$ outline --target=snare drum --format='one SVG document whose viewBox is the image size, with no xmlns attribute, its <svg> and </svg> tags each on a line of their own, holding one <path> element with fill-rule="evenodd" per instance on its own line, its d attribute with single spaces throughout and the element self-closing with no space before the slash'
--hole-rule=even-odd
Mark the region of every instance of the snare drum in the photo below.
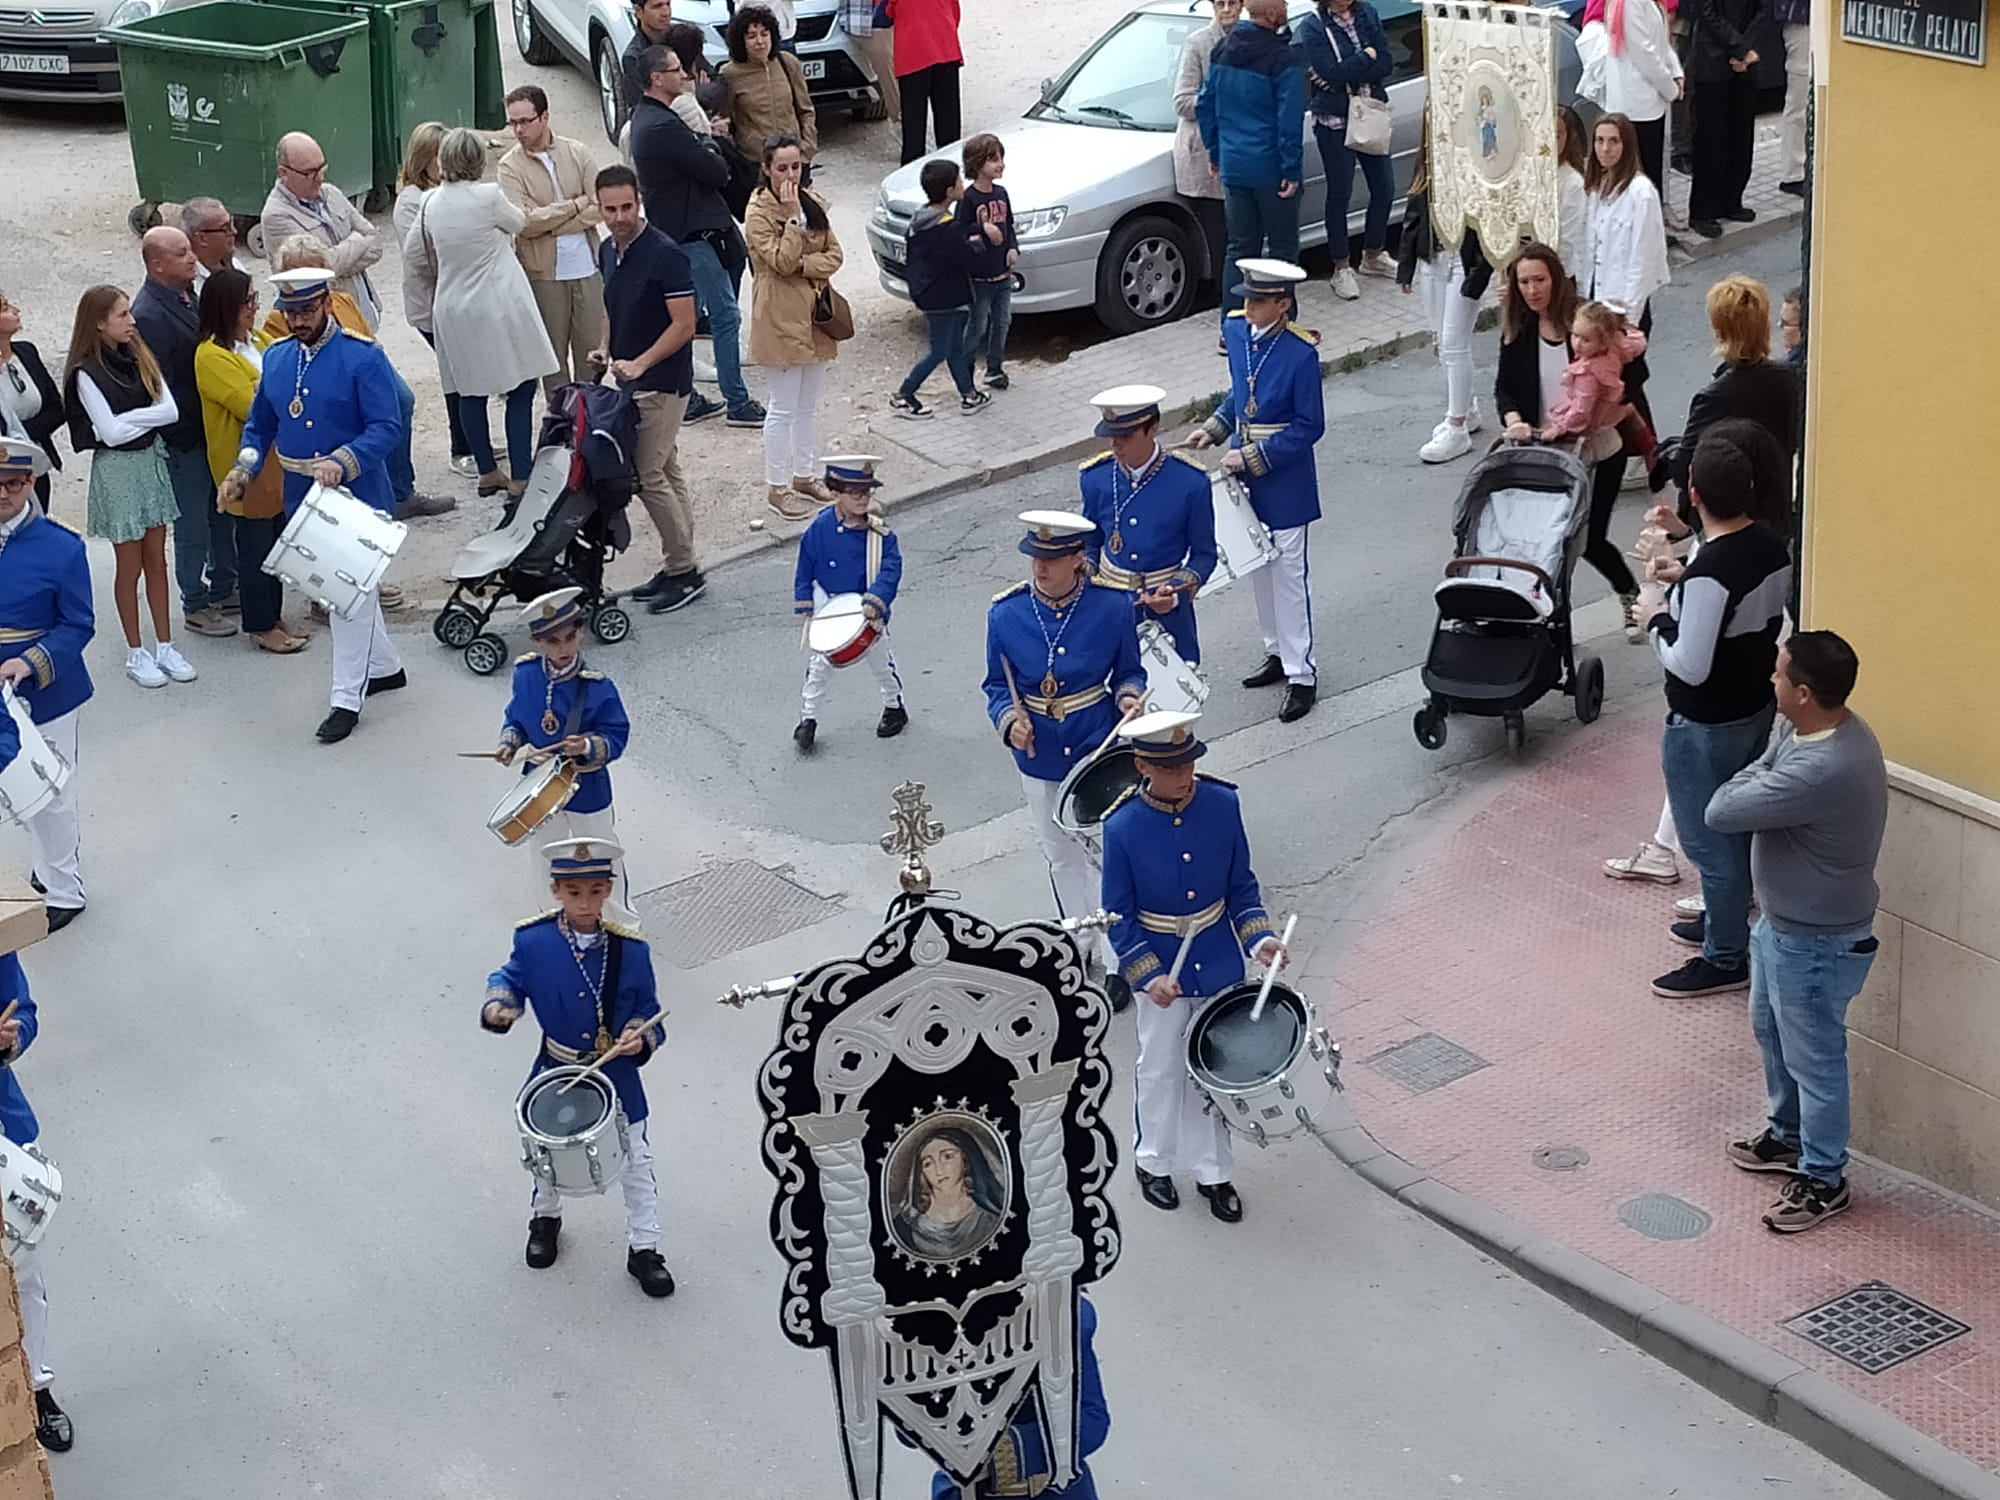
<svg viewBox="0 0 2000 1500">
<path fill-rule="evenodd" d="M 1256 516 L 1245 484 L 1233 474 L 1218 470 L 1211 476 L 1211 499 L 1214 513 L 1218 563 L 1197 593 L 1200 599 L 1272 562 L 1277 553 L 1266 526 Z"/>
<path fill-rule="evenodd" d="M 829 597 L 813 614 L 806 628 L 806 644 L 810 650 L 825 655 L 834 667 L 845 667 L 858 661 L 881 635 L 881 626 L 866 615 L 861 594 L 848 593 Z"/>
<path fill-rule="evenodd" d="M 1200 712 L 1210 692 L 1209 683 L 1199 667 L 1189 665 L 1179 656 L 1170 632 L 1156 620 L 1142 620 L 1137 627 L 1138 643 L 1148 685 L 1146 708 L 1150 711 Z"/>
<path fill-rule="evenodd" d="M 619 1177 L 629 1150 L 627 1121 L 613 1086 L 601 1073 L 588 1075 L 565 1093 L 561 1085 L 588 1072 L 582 1065 L 553 1067 L 530 1078 L 519 1093 L 515 1110 L 524 1167 L 540 1182 L 565 1194 L 603 1194 Z"/>
<path fill-rule="evenodd" d="M 558 755 L 537 771 L 522 776 L 517 786 L 502 800 L 488 820 L 487 826 L 504 844 L 517 845 L 566 807 L 576 791 L 579 773 L 569 760 Z"/>
<path fill-rule="evenodd" d="M 376 590 L 407 534 L 407 526 L 388 517 L 343 489 L 327 489 L 315 484 L 291 517 L 276 545 L 262 564 L 263 571 L 291 584 L 344 619 L 354 619 L 364 600 Z"/>
<path fill-rule="evenodd" d="M 1187 1068 L 1192 1079 L 1228 1127 L 1262 1144 L 1304 1131 L 1319 1134 L 1319 1120 L 1339 1088 L 1339 1047 L 1314 1020 L 1306 1000 L 1280 981 L 1273 984 L 1260 1018 L 1250 1022 L 1262 979 L 1242 982 L 1223 991 L 1197 1016 L 1187 1035 Z"/>
<path fill-rule="evenodd" d="M 10 683 L 4 690 L 5 704 L 18 732 L 20 748 L 15 760 L 0 772 L 0 814 L 24 826 L 52 802 L 67 782 L 71 770 L 65 761 L 48 745 L 27 708 L 15 694 Z"/>
<path fill-rule="evenodd" d="M 32 1248 L 40 1241 L 62 1197 L 62 1173 L 35 1145 L 21 1146 L 0 1137 L 0 1220 L 4 1220 L 4 1243 L 10 1257 L 19 1249 Z"/>
<path fill-rule="evenodd" d="M 1070 834 L 1095 833 L 1105 818 L 1139 789 L 1141 782 L 1133 747 L 1128 744 L 1111 745 L 1072 770 L 1060 786 L 1054 822 Z"/>
</svg>

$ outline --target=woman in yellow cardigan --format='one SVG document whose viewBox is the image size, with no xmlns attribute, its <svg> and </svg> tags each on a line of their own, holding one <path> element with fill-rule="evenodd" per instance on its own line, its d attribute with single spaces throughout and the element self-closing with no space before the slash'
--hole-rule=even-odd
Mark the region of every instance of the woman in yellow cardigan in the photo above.
<svg viewBox="0 0 2000 1500">
<path fill-rule="evenodd" d="M 210 468 L 218 484 L 234 465 L 261 372 L 261 353 L 271 340 L 255 329 L 258 301 L 249 275 L 228 267 L 212 272 L 202 291 L 199 306 L 199 339 L 194 360 Z M 287 627 L 281 617 L 283 583 L 260 568 L 284 529 L 282 472 L 277 464 L 267 461 L 240 498 L 221 507 L 234 518 L 238 552 L 242 562 L 240 586 L 243 631 L 263 650 L 289 655 L 303 649 L 308 637 Z"/>
</svg>

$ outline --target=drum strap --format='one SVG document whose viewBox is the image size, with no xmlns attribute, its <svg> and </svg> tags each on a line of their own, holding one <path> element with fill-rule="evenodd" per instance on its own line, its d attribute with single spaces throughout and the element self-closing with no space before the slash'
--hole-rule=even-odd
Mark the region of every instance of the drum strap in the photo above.
<svg viewBox="0 0 2000 1500">
<path fill-rule="evenodd" d="M 579 663 L 578 673 L 572 679 L 575 686 L 575 690 L 564 730 L 564 739 L 576 735 L 581 725 L 585 704 L 585 688 Z"/>
<path fill-rule="evenodd" d="M 609 1035 L 615 1043 L 619 1035 L 613 1028 L 613 1023 L 625 940 L 616 933 L 605 931 L 606 954 L 602 985 L 598 997 L 600 1033 Z"/>
<path fill-rule="evenodd" d="M 864 591 L 870 591 L 880 571 L 884 546 L 881 534 L 871 526 L 866 537 Z"/>
</svg>

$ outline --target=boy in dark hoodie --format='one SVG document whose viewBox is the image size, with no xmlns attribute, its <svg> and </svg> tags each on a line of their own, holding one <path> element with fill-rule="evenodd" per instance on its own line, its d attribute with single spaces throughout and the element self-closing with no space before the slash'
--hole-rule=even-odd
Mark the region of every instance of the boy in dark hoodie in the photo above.
<svg viewBox="0 0 2000 1500">
<path fill-rule="evenodd" d="M 939 158 L 925 163 L 919 176 L 928 204 L 913 217 L 906 236 L 906 278 L 913 304 L 925 314 L 930 343 L 889 403 L 893 412 L 908 419 L 929 418 L 933 411 L 918 398 L 919 388 L 941 362 L 947 365 L 961 399 L 961 410 L 969 414 L 987 407 L 991 398 L 973 385 L 970 352 L 966 344 L 972 298 L 970 277 L 978 257 L 979 227 L 958 217 L 957 208 L 964 189 L 956 163 Z"/>
</svg>

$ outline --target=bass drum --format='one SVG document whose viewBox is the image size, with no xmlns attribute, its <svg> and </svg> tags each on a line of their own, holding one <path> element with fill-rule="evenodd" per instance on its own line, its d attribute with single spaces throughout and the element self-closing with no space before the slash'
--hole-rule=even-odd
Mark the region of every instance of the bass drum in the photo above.
<svg viewBox="0 0 2000 1500">
<path fill-rule="evenodd" d="M 1060 786 L 1054 822 L 1072 835 L 1095 834 L 1108 814 L 1139 790 L 1141 779 L 1132 745 L 1111 745 L 1071 771 Z"/>
<path fill-rule="evenodd" d="M 263 571 L 290 584 L 344 619 L 353 619 L 380 584 L 391 561 L 407 537 L 407 526 L 388 517 L 343 489 L 328 489 L 315 484 L 308 492 L 262 565 Z"/>
<path fill-rule="evenodd" d="M 1187 1036 L 1187 1068 L 1192 1079 L 1227 1126 L 1260 1144 L 1302 1132 L 1320 1133 L 1319 1121 L 1339 1089 L 1340 1048 L 1314 1020 L 1304 997 L 1281 982 L 1273 983 L 1261 1016 L 1251 1021 L 1262 980 L 1242 982 L 1223 991 L 1195 1020 Z"/>
</svg>

